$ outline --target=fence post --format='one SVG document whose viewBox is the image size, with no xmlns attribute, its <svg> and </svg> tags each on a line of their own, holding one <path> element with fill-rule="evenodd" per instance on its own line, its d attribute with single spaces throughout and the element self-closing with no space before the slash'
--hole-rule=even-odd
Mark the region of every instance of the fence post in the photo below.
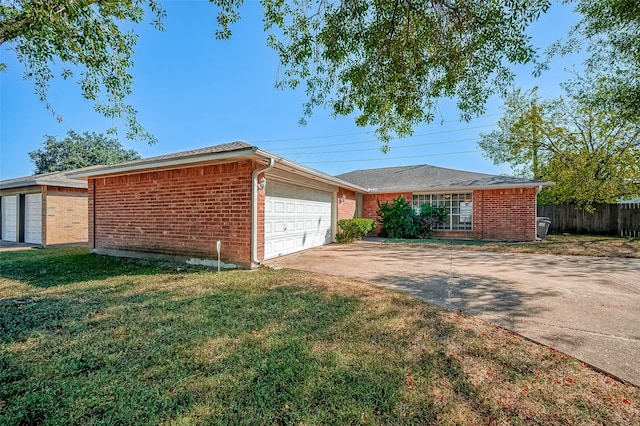
<svg viewBox="0 0 640 426">
<path fill-rule="evenodd" d="M 624 204 L 618 204 L 617 219 L 617 235 L 620 237 L 624 237 L 623 220 L 622 216 L 623 212 L 622 212 Z"/>
</svg>

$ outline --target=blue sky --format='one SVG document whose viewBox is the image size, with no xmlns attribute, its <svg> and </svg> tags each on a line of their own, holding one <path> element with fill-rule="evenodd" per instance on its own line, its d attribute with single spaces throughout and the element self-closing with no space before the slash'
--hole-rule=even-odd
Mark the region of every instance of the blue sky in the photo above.
<svg viewBox="0 0 640 426">
<path fill-rule="evenodd" d="M 164 32 L 155 31 L 147 22 L 135 28 L 140 36 L 134 58 L 134 93 L 127 99 L 139 112 L 139 120 L 159 141 L 154 145 L 124 139 L 124 131 L 120 131 L 119 138 L 125 147 L 135 149 L 144 157 L 158 155 L 240 140 L 330 174 L 337 174 L 357 169 L 424 164 L 495 174 L 510 173 L 507 165 L 496 166 L 484 158 L 477 144 L 480 132 L 489 132 L 501 116 L 501 100 L 495 96 L 489 101 L 486 114 L 469 122 L 460 122 L 453 101 L 442 100 L 436 122 L 416 127 L 413 137 L 391 141 L 391 151 L 382 154 L 372 128 L 356 127 L 353 116 L 333 118 L 327 110 L 317 109 L 305 127 L 298 124 L 305 98 L 303 91 L 279 90 L 274 88 L 278 71 L 277 54 L 266 46 L 260 6 L 256 0 L 246 0 L 241 12 L 242 20 L 232 27 L 233 37 L 227 41 L 215 40 L 216 11 L 212 5 L 203 1 L 162 1 L 167 13 Z M 54 79 L 49 94 L 50 102 L 64 119 L 60 124 L 37 98 L 30 82 L 23 80 L 23 66 L 17 61 L 8 44 L 0 47 L 0 61 L 8 64 L 8 70 L 0 74 L 0 179 L 31 175 L 34 168 L 27 153 L 38 149 L 48 134 L 62 139 L 69 130 L 102 133 L 118 122 L 113 122 L 94 112 L 92 103 L 81 98 L 79 85 L 73 80 Z M 538 85 L 541 97 L 560 95 L 559 83 L 571 77 L 567 70 L 579 69 L 582 56 L 577 55 L 554 60 L 549 71 L 539 78 L 533 78 L 531 66 L 517 67 L 516 85 L 527 88 Z M 569 6 L 554 3 L 549 11 L 529 32 L 536 46 L 544 47 L 564 35 L 577 18 Z"/>
</svg>

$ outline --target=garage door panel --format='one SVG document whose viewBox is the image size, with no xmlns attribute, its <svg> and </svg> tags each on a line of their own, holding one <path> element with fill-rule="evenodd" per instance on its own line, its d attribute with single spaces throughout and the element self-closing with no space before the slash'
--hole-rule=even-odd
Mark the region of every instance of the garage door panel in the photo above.
<svg viewBox="0 0 640 426">
<path fill-rule="evenodd" d="M 267 184 L 267 190 L 265 202 L 265 250 L 264 257 L 267 259 L 326 244 L 331 242 L 331 210 L 332 195 L 328 193 L 277 182 Z M 268 228 L 273 232 L 267 232 Z"/>
<path fill-rule="evenodd" d="M 42 198 L 41 194 L 27 194 L 25 197 L 25 230 L 24 238 L 25 242 L 35 244 L 42 244 Z"/>
<path fill-rule="evenodd" d="M 2 227 L 2 239 L 8 241 L 17 241 L 17 196 L 6 196 L 1 199 Z"/>
</svg>

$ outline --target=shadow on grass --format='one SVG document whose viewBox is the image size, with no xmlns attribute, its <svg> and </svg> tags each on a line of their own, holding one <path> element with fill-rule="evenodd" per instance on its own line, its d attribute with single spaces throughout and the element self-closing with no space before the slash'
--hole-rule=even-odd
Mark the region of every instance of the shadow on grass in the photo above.
<svg viewBox="0 0 640 426">
<path fill-rule="evenodd" d="M 43 288 L 101 279 L 122 275 L 143 275 L 161 272 L 166 272 L 166 268 L 162 268 L 156 264 L 142 262 L 138 260 L 129 260 L 91 254 L 86 247 L 79 247 L 75 248 L 31 250 L 0 253 L 0 277 L 11 279 L 32 286 Z"/>
<path fill-rule="evenodd" d="M 201 274 L 198 296 L 189 295 L 192 283 L 185 277 L 168 276 L 176 288 L 148 289 L 140 293 L 125 285 L 113 292 L 95 291 L 89 285 L 83 290 L 66 290 L 60 287 L 58 293 L 35 298 L 34 304 L 0 307 L 0 424 L 83 424 L 99 421 L 111 424 L 156 424 L 171 418 L 186 417 L 197 423 L 207 419 L 218 423 L 251 424 L 259 420 L 266 424 L 298 423 L 310 418 L 331 423 L 345 423 L 366 413 L 390 413 L 395 403 L 403 372 L 392 369 L 383 360 L 371 359 L 370 365 L 338 367 L 334 353 L 316 354 L 313 347 L 332 337 L 331 328 L 353 315 L 360 302 L 293 285 L 282 286 L 266 277 L 266 284 L 230 286 L 214 274 Z"/>
<path fill-rule="evenodd" d="M 521 389 L 520 380 L 532 380 L 537 367 L 527 351 L 511 342 L 495 348 L 475 331 L 461 328 L 452 314 L 403 295 L 359 286 L 352 282 L 285 270 L 236 271 L 225 273 L 172 273 L 112 259 L 111 270 L 69 270 L 66 282 L 32 291 L 33 303 L 0 306 L 0 424 L 398 424 L 487 423 L 492 419 L 525 421 L 527 416 L 495 403 L 488 393 L 491 387 L 474 384 L 465 371 L 464 357 L 486 357 L 487 366 L 494 362 Z M 567 403 L 530 401 L 541 423 L 568 423 L 573 415 L 570 396 Z M 34 272 L 25 271 L 26 278 L 39 282 Z M 131 266 L 133 273 L 119 274 Z"/>
<path fill-rule="evenodd" d="M 390 298 L 402 304 L 373 313 L 366 301 L 304 286 L 294 271 L 262 271 L 221 274 L 157 274 L 133 283 L 123 276 L 112 279 L 113 286 L 96 286 L 89 272 L 81 275 L 88 283 L 70 288 L 60 285 L 34 297 L 34 304 L 0 306 L 0 424 L 83 424 L 99 422 L 110 424 L 155 424 L 166 422 L 237 424 L 278 424 L 421 423 L 432 423 L 444 408 L 429 399 L 407 409 L 402 401 L 407 371 L 423 374 L 436 382 L 447 380 L 462 398 L 480 403 L 458 362 L 442 351 L 408 362 L 404 355 L 410 348 L 408 336 L 427 331 L 439 342 L 444 342 L 457 332 L 452 325 L 430 318 L 438 313 L 428 306 L 429 317 L 407 325 L 410 333 L 389 330 L 387 324 L 402 315 L 402 309 L 427 306 L 401 296 Z"/>
</svg>

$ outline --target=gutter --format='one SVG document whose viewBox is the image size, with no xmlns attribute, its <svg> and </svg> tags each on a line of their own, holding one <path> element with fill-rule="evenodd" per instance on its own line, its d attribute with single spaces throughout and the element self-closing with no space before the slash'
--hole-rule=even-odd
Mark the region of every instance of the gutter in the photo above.
<svg viewBox="0 0 640 426">
<path fill-rule="evenodd" d="M 28 180 L 16 182 L 11 182 L 3 184 L 0 184 L 0 190 L 20 188 L 24 187 L 33 186 L 52 186 L 87 189 L 87 185 L 86 182 L 74 181 L 61 181 L 42 179 L 35 179 L 33 180 Z"/>
<path fill-rule="evenodd" d="M 515 183 L 507 184 L 485 185 L 456 186 L 446 187 L 435 187 L 427 188 L 423 187 L 415 188 L 386 188 L 382 189 L 376 188 L 368 188 L 367 193 L 371 194 L 394 193 L 398 192 L 429 193 L 465 192 L 476 190 L 497 190 L 504 189 L 527 188 L 535 188 L 539 190 L 542 188 L 549 187 L 555 184 L 554 182 L 548 182 L 543 182 L 527 183 L 521 184 Z"/>
<path fill-rule="evenodd" d="M 258 265 L 261 263 L 257 257 L 258 234 L 257 232 L 258 210 L 257 199 L 258 201 L 258 175 L 274 167 L 275 163 L 275 157 L 269 157 L 269 164 L 263 167 L 257 169 L 252 172 L 252 191 L 251 214 L 252 214 L 251 221 L 251 262 Z"/>
<path fill-rule="evenodd" d="M 278 157 L 278 163 L 282 166 L 284 166 L 294 170 L 299 173 L 301 172 L 316 179 L 324 182 L 330 185 L 337 186 L 357 192 L 364 193 L 369 193 L 368 189 L 355 184 L 308 167 L 302 165 L 286 159 L 287 158 Z M 256 154 L 269 158 L 273 157 L 276 155 L 258 148 Z"/>
<path fill-rule="evenodd" d="M 211 161 L 230 159 L 255 154 L 257 148 L 253 147 L 249 147 L 236 150 L 193 155 L 180 157 L 175 157 L 163 158 L 166 156 L 161 156 L 161 158 L 153 157 L 147 159 L 137 160 L 116 165 L 99 167 L 84 171 L 68 172 L 67 177 L 74 179 L 93 177 L 134 172 L 142 172 L 155 169 L 182 167 L 186 167 L 193 164 Z"/>
</svg>

